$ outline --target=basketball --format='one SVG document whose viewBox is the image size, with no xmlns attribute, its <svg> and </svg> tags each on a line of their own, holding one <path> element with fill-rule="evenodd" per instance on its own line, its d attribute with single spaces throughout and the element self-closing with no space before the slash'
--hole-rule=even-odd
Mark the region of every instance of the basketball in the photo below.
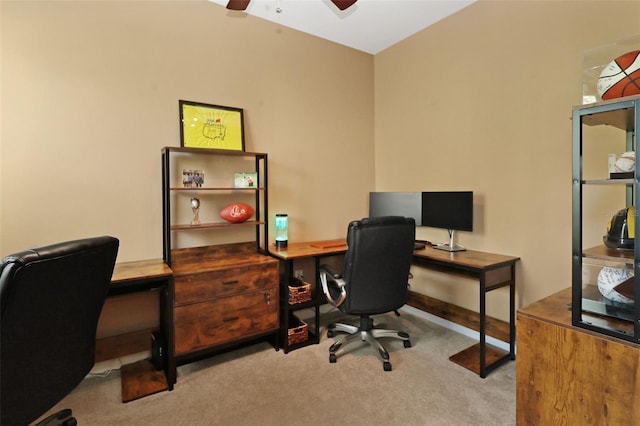
<svg viewBox="0 0 640 426">
<path fill-rule="evenodd" d="M 640 94 L 640 50 L 636 50 L 622 55 L 613 60 L 603 69 L 597 82 L 597 91 L 603 100 L 608 100 L 633 95 Z"/>
</svg>

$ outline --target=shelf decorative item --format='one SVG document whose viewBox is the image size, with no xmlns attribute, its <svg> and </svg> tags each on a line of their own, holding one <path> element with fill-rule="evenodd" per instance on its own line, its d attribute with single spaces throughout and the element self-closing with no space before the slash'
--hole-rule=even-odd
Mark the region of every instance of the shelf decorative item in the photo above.
<svg viewBox="0 0 640 426">
<path fill-rule="evenodd" d="M 188 188 L 197 188 L 202 187 L 204 180 L 204 170 L 197 170 L 183 169 L 182 174 L 183 187 Z"/>
<path fill-rule="evenodd" d="M 257 185 L 257 172 L 241 172 L 239 173 L 235 173 L 234 184 L 235 188 L 255 188 Z"/>
<path fill-rule="evenodd" d="M 583 53 L 582 70 L 582 83 L 583 89 L 582 104 L 589 104 L 597 102 L 603 99 L 611 99 L 609 96 L 602 98 L 603 92 L 608 86 L 616 83 L 608 78 L 606 69 L 610 66 L 615 67 L 620 65 L 615 65 L 616 59 L 628 53 L 635 51 L 640 50 L 640 33 L 622 40 L 585 50 Z M 632 94 L 626 92 L 625 96 Z M 637 85 L 633 88 L 637 89 Z"/>
<path fill-rule="evenodd" d="M 219 149 L 245 151 L 243 119 L 243 109 L 179 100 L 180 118 L 180 127 L 181 147 Z"/>
<path fill-rule="evenodd" d="M 625 289 L 630 287 L 632 290 L 634 274 L 632 269 L 607 266 L 602 268 L 597 277 L 597 283 L 599 292 L 607 299 L 614 302 L 629 304 L 633 304 L 634 302 L 633 296 L 629 297 L 625 296 Z"/>
<path fill-rule="evenodd" d="M 191 222 L 191 225 L 199 225 L 200 223 L 199 217 L 200 201 L 198 198 L 194 197 L 195 198 L 191 198 L 191 206 L 193 213 L 193 218 Z"/>
<path fill-rule="evenodd" d="M 241 223 L 247 221 L 255 212 L 253 208 L 249 205 L 244 203 L 239 202 L 230 204 L 223 208 L 220 213 L 220 217 L 227 221 L 231 223 Z"/>
<path fill-rule="evenodd" d="M 283 249 L 287 247 L 288 243 L 288 214 L 276 214 L 275 217 L 275 229 L 276 227 L 275 244 L 277 249 Z"/>
<path fill-rule="evenodd" d="M 605 67 L 601 73 L 597 83 L 598 92 L 603 100 L 607 100 L 640 94 L 640 50 L 635 50 L 619 56 L 613 60 Z"/>
</svg>

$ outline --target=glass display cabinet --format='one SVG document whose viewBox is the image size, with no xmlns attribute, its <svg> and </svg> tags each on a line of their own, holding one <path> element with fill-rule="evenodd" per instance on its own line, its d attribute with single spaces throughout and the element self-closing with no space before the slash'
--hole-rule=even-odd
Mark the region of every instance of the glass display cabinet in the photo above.
<svg viewBox="0 0 640 426">
<path fill-rule="evenodd" d="M 639 174 L 638 165 L 635 161 L 636 139 L 635 131 L 640 120 L 640 95 L 574 107 L 572 114 L 573 151 L 572 200 L 572 325 L 636 343 L 640 342 L 640 303 L 635 303 L 635 297 L 640 294 L 640 245 L 635 243 L 640 237 L 637 215 Z"/>
</svg>

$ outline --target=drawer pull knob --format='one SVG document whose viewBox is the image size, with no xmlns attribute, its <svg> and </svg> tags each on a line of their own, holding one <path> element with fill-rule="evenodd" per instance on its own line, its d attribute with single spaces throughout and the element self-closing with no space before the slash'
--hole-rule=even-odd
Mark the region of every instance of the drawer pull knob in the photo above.
<svg viewBox="0 0 640 426">
<path fill-rule="evenodd" d="M 228 317 L 223 319 L 223 322 L 233 322 L 238 320 L 240 318 L 237 316 L 233 316 L 235 317 Z"/>
<path fill-rule="evenodd" d="M 271 298 L 269 293 L 267 292 L 264 293 L 265 301 L 268 305 L 271 303 Z"/>
<path fill-rule="evenodd" d="M 225 281 L 224 280 L 223 285 L 235 285 L 239 283 L 239 281 L 238 280 L 235 280 L 231 281 Z"/>
</svg>

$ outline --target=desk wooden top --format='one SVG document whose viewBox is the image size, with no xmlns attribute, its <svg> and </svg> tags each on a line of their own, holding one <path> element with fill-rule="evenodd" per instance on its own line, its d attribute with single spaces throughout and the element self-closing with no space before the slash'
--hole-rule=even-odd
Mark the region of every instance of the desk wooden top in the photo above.
<svg viewBox="0 0 640 426">
<path fill-rule="evenodd" d="M 273 246 L 270 250 L 270 254 L 275 257 L 281 259 L 286 260 L 302 258 L 328 256 L 345 253 L 347 249 L 346 239 L 338 239 L 336 240 L 329 240 L 306 242 L 293 243 L 289 242 L 287 247 L 282 249 L 278 249 Z"/>
<path fill-rule="evenodd" d="M 152 259 L 150 260 L 146 260 L 127 262 L 116 263 L 112 277 L 111 284 L 117 284 L 144 279 L 151 279 L 172 276 L 172 269 L 165 263 L 163 259 Z"/>
<path fill-rule="evenodd" d="M 479 270 L 490 269 L 495 267 L 514 263 L 519 260 L 519 257 L 469 250 L 453 252 L 449 252 L 445 250 L 436 249 L 431 247 L 426 248 L 414 251 L 414 259 L 418 260 L 423 259 L 427 261 L 443 263 L 449 264 L 453 264 Z"/>
<path fill-rule="evenodd" d="M 414 258 L 443 263 L 455 264 L 459 266 L 465 266 L 471 269 L 476 269 L 480 270 L 493 268 L 502 265 L 510 264 L 519 260 L 519 257 L 468 250 L 456 252 L 451 252 L 428 247 L 414 252 Z M 347 249 L 346 239 L 337 239 L 335 240 L 329 240 L 305 242 L 293 243 L 289 242 L 288 246 L 283 249 L 277 249 L 273 246 L 269 253 L 275 257 L 285 260 L 310 257 L 316 257 L 327 256 L 344 253 Z"/>
</svg>

